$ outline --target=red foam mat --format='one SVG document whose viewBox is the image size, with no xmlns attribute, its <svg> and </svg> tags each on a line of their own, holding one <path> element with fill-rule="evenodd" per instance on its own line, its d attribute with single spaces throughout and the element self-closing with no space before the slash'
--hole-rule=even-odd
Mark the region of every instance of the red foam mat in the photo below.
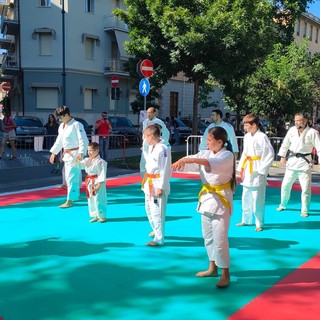
<svg viewBox="0 0 320 320">
<path fill-rule="evenodd" d="M 277 320 L 305 320 L 320 319 L 320 253 L 304 264 L 298 269 L 291 273 L 265 292 L 253 300 L 247 305 L 228 318 L 230 320 L 264 320 L 268 319 Z"/>
</svg>

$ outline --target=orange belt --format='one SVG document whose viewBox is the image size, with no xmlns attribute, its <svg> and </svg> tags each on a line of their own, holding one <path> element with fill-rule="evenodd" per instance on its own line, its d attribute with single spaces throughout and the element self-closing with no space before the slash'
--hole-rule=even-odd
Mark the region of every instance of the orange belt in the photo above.
<svg viewBox="0 0 320 320">
<path fill-rule="evenodd" d="M 85 179 L 85 183 L 87 187 L 86 190 L 86 195 L 88 199 L 90 198 L 90 194 L 88 188 L 89 183 L 91 180 L 91 188 L 92 196 L 95 196 L 96 194 L 94 187 L 95 187 L 94 184 L 94 179 L 98 177 L 98 175 L 96 174 L 94 175 L 87 175 Z"/>
<path fill-rule="evenodd" d="M 243 181 L 244 171 L 247 164 L 248 161 L 249 163 L 249 171 L 251 175 L 253 172 L 253 161 L 258 160 L 262 159 L 261 158 L 261 156 L 246 156 L 246 158 L 245 158 L 241 167 L 241 169 L 240 176 Z"/>
<path fill-rule="evenodd" d="M 144 177 L 142 181 L 142 184 L 141 189 L 143 190 L 145 182 L 148 181 L 149 189 L 149 196 L 151 197 L 153 193 L 153 183 L 152 179 L 159 178 L 160 178 L 160 174 L 151 174 L 145 173 Z"/>
<path fill-rule="evenodd" d="M 68 149 L 64 149 L 63 154 L 63 155 L 67 153 L 70 155 L 72 151 L 80 150 L 79 149 L 79 147 L 75 147 L 77 148 Z"/>
</svg>

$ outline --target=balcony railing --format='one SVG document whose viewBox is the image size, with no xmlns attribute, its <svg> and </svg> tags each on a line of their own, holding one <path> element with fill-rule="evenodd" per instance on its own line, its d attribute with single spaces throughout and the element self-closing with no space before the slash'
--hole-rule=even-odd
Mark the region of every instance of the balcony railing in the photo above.
<svg viewBox="0 0 320 320">
<path fill-rule="evenodd" d="M 124 31 L 128 31 L 128 25 L 118 19 L 113 15 L 105 15 L 104 18 L 104 28 L 107 32 L 107 30 L 112 30 L 116 29 Z"/>
<path fill-rule="evenodd" d="M 18 57 L 15 55 L 7 54 L 9 55 L 4 55 L 2 62 L 1 69 L 3 74 L 6 75 L 13 75 L 19 72 L 20 67 L 19 66 Z"/>
<path fill-rule="evenodd" d="M 124 64 L 122 61 L 118 60 L 111 60 L 107 62 L 104 67 L 104 72 L 105 74 L 118 73 L 126 73 L 126 71 L 124 69 Z"/>
</svg>

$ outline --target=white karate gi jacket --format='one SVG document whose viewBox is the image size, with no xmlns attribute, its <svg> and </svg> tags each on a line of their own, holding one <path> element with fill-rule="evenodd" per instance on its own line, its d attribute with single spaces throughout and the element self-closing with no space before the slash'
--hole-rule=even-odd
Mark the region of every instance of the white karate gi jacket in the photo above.
<svg viewBox="0 0 320 320">
<path fill-rule="evenodd" d="M 319 159 L 320 159 L 320 144 L 319 133 L 315 129 L 308 127 L 305 128 L 303 132 L 299 135 L 298 129 L 295 127 L 291 127 L 288 131 L 285 137 L 278 153 L 279 157 L 286 157 L 289 150 L 295 153 L 307 154 L 312 152 L 313 147 L 316 148 Z M 312 166 L 304 159 L 300 157 L 293 156 L 289 156 L 286 163 L 286 167 L 291 170 L 307 171 Z M 311 163 L 311 155 L 306 157 Z"/>
<path fill-rule="evenodd" d="M 274 150 L 272 146 L 268 137 L 264 133 L 259 130 L 257 130 L 255 134 L 248 133 L 244 135 L 243 151 L 240 159 L 238 164 L 237 171 L 241 172 L 242 166 L 247 156 L 261 156 L 261 160 L 253 160 L 253 171 L 250 175 L 250 164 L 247 160 L 246 166 L 244 170 L 244 175 L 242 185 L 248 187 L 259 187 L 261 183 L 260 175 L 267 177 L 271 165 L 274 159 Z M 262 180 L 265 181 L 265 179 Z"/>
<path fill-rule="evenodd" d="M 234 168 L 233 153 L 223 148 L 216 154 L 209 150 L 203 150 L 196 154 L 197 155 L 188 156 L 188 158 L 193 158 L 206 159 L 210 164 L 210 170 L 206 171 L 204 166 L 196 164 L 186 164 L 181 171 L 188 172 L 200 172 L 201 181 L 203 185 L 208 184 L 215 186 L 224 184 L 231 181 Z M 217 193 L 207 193 L 200 196 L 197 211 L 202 214 L 211 214 L 222 215 L 227 211 L 232 212 L 233 191 L 230 188 L 220 191 L 230 204 L 231 209 L 226 209 Z"/>
</svg>

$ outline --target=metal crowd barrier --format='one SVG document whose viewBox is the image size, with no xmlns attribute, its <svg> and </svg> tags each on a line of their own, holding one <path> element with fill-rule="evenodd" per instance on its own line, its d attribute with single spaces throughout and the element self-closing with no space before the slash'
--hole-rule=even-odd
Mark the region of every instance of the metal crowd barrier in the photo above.
<svg viewBox="0 0 320 320">
<path fill-rule="evenodd" d="M 198 148 L 201 141 L 202 137 L 201 135 L 192 135 L 187 138 L 186 149 L 187 156 L 188 155 L 192 155 L 197 153 L 198 152 Z M 269 139 L 274 149 L 275 155 L 274 161 L 275 160 L 279 160 L 279 158 L 277 155 L 284 138 L 282 137 L 270 137 Z M 238 157 L 240 158 L 241 155 L 243 150 L 243 136 L 236 136 L 239 149 L 239 153 Z"/>
<path fill-rule="evenodd" d="M 12 151 L 9 143 L 7 143 L 6 148 L 0 161 L 0 170 L 27 167 L 34 167 L 47 165 L 51 165 L 49 160 L 50 156 L 50 151 L 49 151 L 56 139 L 57 136 L 47 135 L 45 136 L 17 136 L 16 143 L 15 143 L 17 154 L 17 159 L 12 159 Z M 107 155 L 109 161 L 115 159 L 124 163 L 126 158 L 126 153 L 128 145 L 127 142 L 127 138 L 123 135 L 110 135 L 110 143 Z M 94 141 L 99 143 L 99 135 L 88 135 L 89 142 Z M 59 169 L 59 163 L 54 165 Z"/>
</svg>

